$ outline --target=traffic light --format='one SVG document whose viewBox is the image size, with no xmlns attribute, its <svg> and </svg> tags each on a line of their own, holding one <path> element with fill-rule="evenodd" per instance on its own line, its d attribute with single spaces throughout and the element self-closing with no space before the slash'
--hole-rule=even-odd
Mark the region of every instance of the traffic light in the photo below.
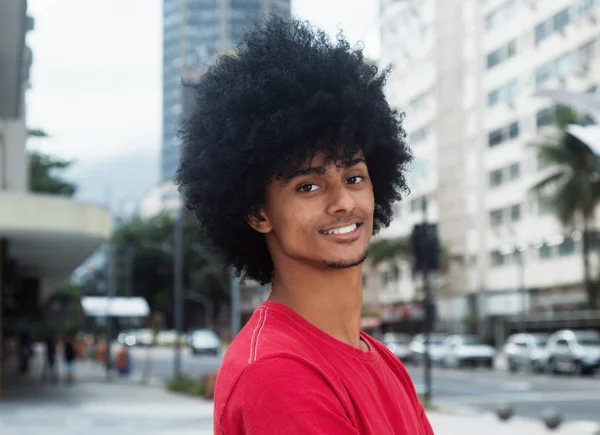
<svg viewBox="0 0 600 435">
<path fill-rule="evenodd" d="M 430 272 L 438 270 L 440 266 L 440 245 L 438 235 L 437 224 L 431 223 L 423 223 L 414 225 L 411 237 L 411 242 L 413 254 L 413 261 L 414 271 L 422 273 Z"/>
</svg>

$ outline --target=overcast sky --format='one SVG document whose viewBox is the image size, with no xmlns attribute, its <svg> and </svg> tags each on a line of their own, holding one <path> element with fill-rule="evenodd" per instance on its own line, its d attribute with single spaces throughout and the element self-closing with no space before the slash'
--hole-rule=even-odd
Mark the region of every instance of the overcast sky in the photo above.
<svg viewBox="0 0 600 435">
<path fill-rule="evenodd" d="M 44 140 L 32 139 L 29 146 L 84 163 L 98 159 L 105 160 L 119 155 L 145 150 L 158 153 L 161 133 L 161 88 L 162 0 L 29 0 L 29 13 L 35 18 L 35 29 L 27 36 L 34 55 L 32 71 L 32 87 L 27 96 L 29 126 L 45 129 L 53 137 Z M 293 7 L 295 15 L 309 20 L 333 35 L 340 26 L 352 44 L 361 39 L 366 43 L 366 53 L 371 56 L 378 55 L 377 28 L 377 0 L 294 0 Z"/>
</svg>

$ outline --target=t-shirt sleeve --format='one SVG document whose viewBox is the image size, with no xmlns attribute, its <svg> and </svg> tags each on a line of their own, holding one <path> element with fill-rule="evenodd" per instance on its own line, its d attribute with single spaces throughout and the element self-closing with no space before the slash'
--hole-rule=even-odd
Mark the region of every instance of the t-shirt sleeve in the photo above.
<svg viewBox="0 0 600 435">
<path fill-rule="evenodd" d="M 240 377 L 223 411 L 219 424 L 222 435 L 323 435 L 359 435 L 358 431 L 354 428 L 334 390 L 318 371 L 308 365 L 293 359 L 277 357 L 257 361 L 248 366 Z"/>
</svg>

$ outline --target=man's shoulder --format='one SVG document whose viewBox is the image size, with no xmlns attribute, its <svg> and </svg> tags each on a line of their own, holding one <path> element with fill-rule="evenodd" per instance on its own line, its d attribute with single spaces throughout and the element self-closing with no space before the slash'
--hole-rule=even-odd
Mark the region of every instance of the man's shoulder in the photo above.
<svg viewBox="0 0 600 435">
<path fill-rule="evenodd" d="M 315 347 L 294 325 L 287 322 L 284 314 L 279 313 L 267 307 L 259 307 L 226 351 L 218 376 L 215 392 L 215 407 L 224 406 L 242 377 L 246 379 L 267 375 L 272 372 L 295 370 L 305 366 L 307 370 L 313 370 L 320 365 L 318 361 L 320 357 Z"/>
</svg>

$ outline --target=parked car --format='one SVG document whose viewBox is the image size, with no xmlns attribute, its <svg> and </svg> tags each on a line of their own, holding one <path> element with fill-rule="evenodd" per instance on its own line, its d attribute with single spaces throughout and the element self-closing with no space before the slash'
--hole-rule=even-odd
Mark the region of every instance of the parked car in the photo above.
<svg viewBox="0 0 600 435">
<path fill-rule="evenodd" d="M 190 336 L 189 343 L 192 353 L 195 355 L 201 354 L 218 355 L 221 348 L 221 341 L 214 331 L 207 329 L 193 331 Z"/>
<path fill-rule="evenodd" d="M 600 332 L 592 330 L 560 330 L 551 335 L 547 343 L 548 363 L 547 368 L 549 372 L 554 373 L 565 372 L 580 375 L 590 374 L 600 367 Z"/>
<path fill-rule="evenodd" d="M 129 347 L 135 346 L 137 343 L 137 339 L 135 335 L 135 331 L 131 330 L 124 330 L 119 334 L 117 339 L 119 343 L 125 345 Z"/>
<path fill-rule="evenodd" d="M 538 333 L 519 333 L 512 335 L 507 339 L 503 348 L 507 363 L 509 372 L 515 372 L 522 369 L 526 369 L 537 373 L 544 372 L 548 359 L 548 353 L 546 347 L 550 334 Z"/>
<path fill-rule="evenodd" d="M 444 356 L 442 360 L 442 366 L 447 367 L 459 368 L 469 365 L 474 366 L 481 365 L 489 368 L 493 368 L 495 355 L 495 348 L 486 344 L 477 337 L 473 335 L 461 335 L 457 334 L 447 337 L 442 344 L 445 348 Z"/>
<path fill-rule="evenodd" d="M 434 363 L 441 363 L 442 360 L 445 354 L 445 348 L 443 345 L 443 341 L 447 338 L 447 334 L 437 333 L 432 333 L 429 337 L 429 352 L 430 360 Z M 417 365 L 424 362 L 425 345 L 424 340 L 425 339 L 424 334 L 417 334 L 412 340 L 409 345 L 411 352 L 411 360 Z"/>
<path fill-rule="evenodd" d="M 412 354 L 409 346 L 411 338 L 408 334 L 400 333 L 392 333 L 388 332 L 383 335 L 382 341 L 391 352 L 398 357 L 401 361 L 406 362 L 411 361 Z"/>
</svg>

